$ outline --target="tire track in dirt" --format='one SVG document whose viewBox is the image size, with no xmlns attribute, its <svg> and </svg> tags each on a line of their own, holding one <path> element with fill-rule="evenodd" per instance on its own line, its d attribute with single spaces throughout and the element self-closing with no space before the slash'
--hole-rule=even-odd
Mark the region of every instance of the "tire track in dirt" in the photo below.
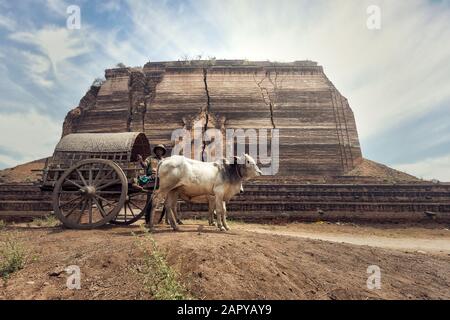
<svg viewBox="0 0 450 320">
<path fill-rule="evenodd" d="M 394 238 L 375 236 L 371 235 L 367 236 L 362 236 L 347 234 L 308 233 L 303 231 L 294 231 L 270 230 L 252 227 L 248 228 L 242 227 L 243 230 L 258 233 L 293 237 L 327 241 L 337 243 L 344 243 L 361 246 L 366 246 L 389 249 L 408 251 L 425 251 L 435 253 L 450 254 L 450 239 L 433 239 L 405 237 L 406 238 Z"/>
</svg>

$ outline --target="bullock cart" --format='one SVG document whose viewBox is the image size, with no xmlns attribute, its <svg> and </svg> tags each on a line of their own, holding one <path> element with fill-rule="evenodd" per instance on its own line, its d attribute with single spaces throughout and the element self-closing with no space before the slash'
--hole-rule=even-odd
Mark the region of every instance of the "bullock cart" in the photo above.
<svg viewBox="0 0 450 320">
<path fill-rule="evenodd" d="M 53 191 L 52 201 L 54 213 L 65 226 L 76 229 L 90 229 L 102 226 L 108 223 L 122 225 L 129 225 L 140 219 L 144 214 L 149 194 L 136 187 L 133 183 L 138 176 L 143 174 L 143 170 L 137 162 L 138 153 L 144 157 L 150 156 L 150 146 L 145 134 L 137 132 L 126 132 L 124 133 L 88 133 L 70 134 L 63 137 L 56 146 L 53 156 L 48 160 L 43 171 L 42 189 Z"/>
</svg>

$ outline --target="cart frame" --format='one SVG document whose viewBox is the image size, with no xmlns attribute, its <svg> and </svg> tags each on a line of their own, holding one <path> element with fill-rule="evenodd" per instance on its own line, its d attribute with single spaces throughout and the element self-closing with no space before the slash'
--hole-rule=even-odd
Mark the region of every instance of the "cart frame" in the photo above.
<svg viewBox="0 0 450 320">
<path fill-rule="evenodd" d="M 54 212 L 64 225 L 70 228 L 81 229 L 92 229 L 109 223 L 127 225 L 139 220 L 144 214 L 150 195 L 135 186 L 138 176 L 144 174 L 144 170 L 138 162 L 138 155 L 145 157 L 150 156 L 150 145 L 144 133 L 138 132 L 124 132 L 122 133 L 77 133 L 64 136 L 57 145 L 53 155 L 47 162 L 43 171 L 42 189 L 53 191 L 52 199 Z"/>
</svg>

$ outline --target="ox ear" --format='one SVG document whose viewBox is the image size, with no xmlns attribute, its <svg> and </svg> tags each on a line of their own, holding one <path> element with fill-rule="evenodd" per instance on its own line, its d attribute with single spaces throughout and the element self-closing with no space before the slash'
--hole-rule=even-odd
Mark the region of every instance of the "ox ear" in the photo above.
<svg viewBox="0 0 450 320">
<path fill-rule="evenodd" d="M 234 157 L 234 164 L 241 164 L 245 163 L 245 158 L 243 157 Z"/>
</svg>

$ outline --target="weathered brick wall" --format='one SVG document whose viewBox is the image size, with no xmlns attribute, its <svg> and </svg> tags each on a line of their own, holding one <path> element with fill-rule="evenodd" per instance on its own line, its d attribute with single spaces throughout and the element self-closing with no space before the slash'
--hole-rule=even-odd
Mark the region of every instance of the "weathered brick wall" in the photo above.
<svg viewBox="0 0 450 320">
<path fill-rule="evenodd" d="M 162 143 L 171 147 L 171 134 L 174 129 L 192 126 L 194 121 L 199 120 L 208 128 L 217 128 L 223 130 L 227 128 L 276 128 L 280 130 L 280 176 L 338 176 L 350 170 L 362 159 L 354 116 L 347 101 L 327 78 L 321 66 L 309 61 L 288 63 L 252 62 L 239 60 L 231 61 L 217 61 L 171 62 L 149 63 L 142 68 L 122 68 L 106 70 L 106 81 L 95 94 L 88 92 L 89 104 L 84 103 L 67 115 L 64 127 L 64 134 L 71 132 L 103 132 L 144 131 L 152 144 Z"/>
</svg>

